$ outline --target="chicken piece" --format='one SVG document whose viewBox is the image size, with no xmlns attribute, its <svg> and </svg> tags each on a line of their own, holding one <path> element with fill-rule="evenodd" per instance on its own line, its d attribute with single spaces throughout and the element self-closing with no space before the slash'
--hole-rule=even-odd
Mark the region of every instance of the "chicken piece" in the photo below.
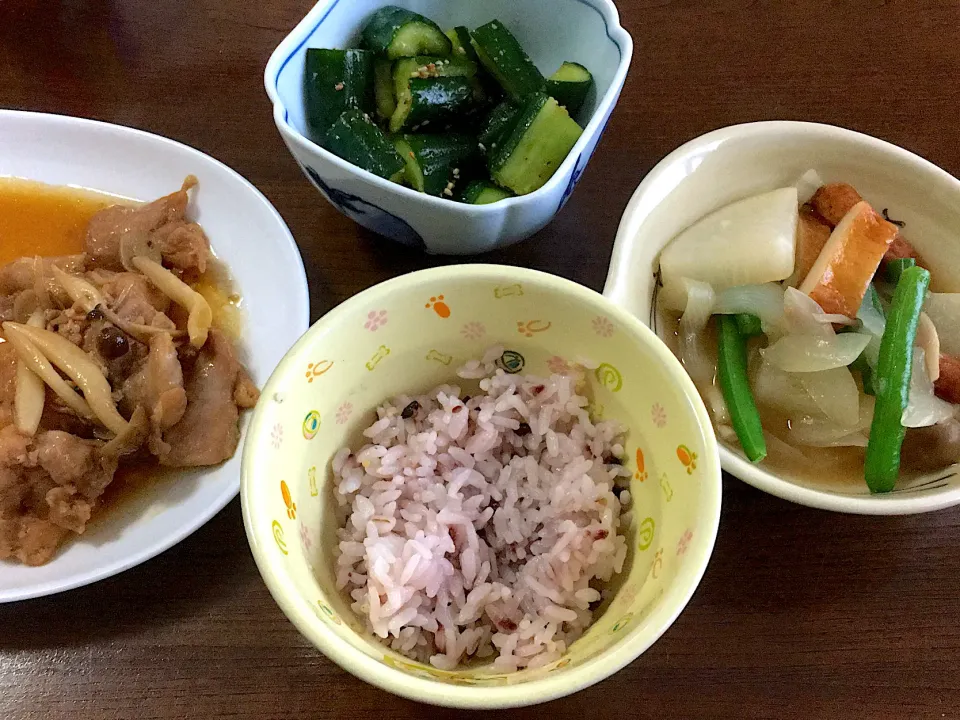
<svg viewBox="0 0 960 720">
<path fill-rule="evenodd" d="M 260 394 L 259 390 L 248 373 L 246 369 L 241 366 L 238 375 L 233 395 L 235 404 L 240 408 L 245 409 L 249 409 L 254 407 L 259 399 Z"/>
<path fill-rule="evenodd" d="M 881 218 L 867 202 L 859 202 L 849 211 L 835 228 L 812 268 L 798 289 L 809 295 L 829 314 L 841 314 L 855 319 L 865 293 L 887 249 L 897 233 L 897 227 Z"/>
<path fill-rule="evenodd" d="M 232 457 L 239 442 L 239 413 L 234 397 L 240 366 L 231 342 L 219 330 L 211 330 L 209 337 L 186 376 L 185 387 L 188 404 L 182 419 L 163 434 L 163 440 L 170 449 L 159 457 L 161 464 L 174 467 L 215 465 Z"/>
<path fill-rule="evenodd" d="M 13 422 L 13 417 L 16 386 L 16 373 L 17 353 L 9 343 L 0 343 L 0 429 Z"/>
<path fill-rule="evenodd" d="M 85 241 L 85 248 L 92 266 L 117 271 L 124 270 L 120 249 L 121 241 L 135 241 L 150 245 L 150 236 L 155 231 L 168 223 L 183 221 L 188 201 L 187 182 L 184 187 L 177 191 L 147 204 L 139 206 L 113 205 L 98 212 L 89 220 Z"/>
<path fill-rule="evenodd" d="M 10 295 L 0 295 L 0 323 L 15 320 L 15 309 L 16 297 L 15 293 Z"/>
<path fill-rule="evenodd" d="M 167 334 L 157 334 L 151 340 L 147 366 L 149 399 L 154 402 L 149 404 L 151 422 L 162 431 L 170 428 L 182 419 L 187 405 L 187 400 L 182 369 L 171 336 Z"/>
<path fill-rule="evenodd" d="M 922 428 L 908 428 L 905 437 L 901 452 L 901 469 L 908 472 L 933 472 L 941 470 L 960 460 L 960 420 L 952 419 L 945 422 Z"/>
<path fill-rule="evenodd" d="M 124 382 L 122 390 L 124 408 L 131 413 L 138 407 L 145 408 L 150 426 L 150 451 L 159 456 L 169 452 L 170 448 L 162 440 L 162 434 L 181 420 L 187 407 L 187 395 L 184 388 L 183 373 L 174 343 L 169 334 L 158 334 L 151 339 L 149 353 L 137 371 Z"/>
<path fill-rule="evenodd" d="M 960 404 L 960 358 L 950 355 L 940 354 L 939 376 L 934 384 L 936 396 L 950 403 Z"/>
<path fill-rule="evenodd" d="M 117 466 L 117 459 L 103 456 L 101 442 L 82 439 L 61 431 L 42 432 L 34 440 L 19 433 L 13 425 L 0 429 L 0 558 L 15 557 L 29 565 L 43 564 L 49 560 L 62 540 L 69 532 L 82 533 L 98 499 L 112 480 Z"/>
<path fill-rule="evenodd" d="M 182 222 L 184 223 L 171 223 L 157 230 L 155 234 L 155 241 L 166 265 L 182 271 L 194 271 L 197 275 L 205 272 L 211 256 L 209 242 L 202 228 L 196 223 Z"/>
<path fill-rule="evenodd" d="M 137 307 L 144 316 L 148 314 L 145 309 L 147 305 L 159 312 L 164 313 L 170 308 L 171 300 L 142 275 L 136 273 L 120 272 L 96 271 L 88 274 L 88 279 L 99 287 L 111 306 Z"/>
<path fill-rule="evenodd" d="M 795 269 L 792 276 L 786 281 L 788 285 L 795 287 L 803 281 L 817 260 L 831 233 L 831 229 L 810 207 L 805 205 L 800 210 L 798 218 Z"/>
<path fill-rule="evenodd" d="M 0 267 L 0 295 L 8 295 L 35 288 L 38 274 L 50 275 L 50 268 L 54 265 L 69 273 L 74 274 L 83 272 L 86 264 L 86 256 L 82 254 L 75 255 L 39 258 L 23 257 Z"/>
</svg>

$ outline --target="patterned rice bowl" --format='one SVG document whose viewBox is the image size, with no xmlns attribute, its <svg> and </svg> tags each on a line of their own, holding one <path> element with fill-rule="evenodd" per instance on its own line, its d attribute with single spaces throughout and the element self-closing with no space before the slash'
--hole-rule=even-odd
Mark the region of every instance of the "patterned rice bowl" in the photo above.
<svg viewBox="0 0 960 720">
<path fill-rule="evenodd" d="M 695 388 L 667 347 L 641 322 L 600 295 L 575 283 L 531 270 L 489 265 L 465 265 L 416 272 L 378 285 L 348 300 L 316 323 L 285 357 L 266 387 L 251 424 L 243 454 L 241 495 L 246 532 L 261 574 L 279 606 L 309 641 L 349 672 L 392 693 L 431 704 L 468 708 L 500 708 L 534 704 L 566 695 L 600 681 L 634 660 L 666 631 L 690 599 L 708 564 L 719 522 L 721 478 L 717 445 L 708 417 Z M 368 634 L 335 584 L 336 517 L 331 458 L 344 445 L 358 446 L 380 403 L 395 394 L 419 392 L 456 379 L 457 368 L 495 344 L 506 348 L 497 364 L 507 372 L 545 375 L 562 371 L 575 360 L 590 365 L 587 391 L 594 417 L 615 418 L 629 428 L 626 444 L 634 513 L 627 535 L 629 551 L 623 572 L 613 580 L 614 595 L 598 609 L 594 623 L 561 659 L 541 668 L 504 674 L 487 663 L 446 672 L 397 654 Z"/>
</svg>

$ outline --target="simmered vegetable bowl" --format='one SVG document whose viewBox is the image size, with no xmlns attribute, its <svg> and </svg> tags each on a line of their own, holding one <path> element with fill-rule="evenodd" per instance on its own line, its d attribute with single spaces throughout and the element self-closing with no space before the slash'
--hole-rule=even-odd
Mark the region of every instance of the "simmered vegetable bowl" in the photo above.
<svg viewBox="0 0 960 720">
<path fill-rule="evenodd" d="M 871 492 L 891 492 L 902 475 L 939 469 L 960 460 L 960 422 L 955 418 L 960 400 L 960 294 L 929 292 L 932 271 L 906 240 L 904 224 L 873 208 L 852 186 L 842 183 L 823 184 L 815 171 L 808 172 L 796 184 L 729 204 L 684 230 L 660 253 L 660 308 L 679 316 L 675 349 L 704 396 L 722 438 L 739 443 L 750 462 L 759 463 L 786 457 L 814 472 L 840 457 L 857 463 Z"/>
<path fill-rule="evenodd" d="M 430 19 L 401 7 L 387 6 L 371 15 L 361 33 L 363 49 L 307 49 L 304 72 L 304 100 L 309 136 L 322 147 L 365 170 L 428 194 L 472 204 L 486 204 L 539 189 L 551 178 L 579 138 L 583 130 L 572 117 L 584 103 L 594 81 L 589 71 L 580 64 L 565 62 L 549 79 L 544 77 L 509 30 L 497 19 L 471 31 L 461 25 L 444 32 Z"/>
</svg>

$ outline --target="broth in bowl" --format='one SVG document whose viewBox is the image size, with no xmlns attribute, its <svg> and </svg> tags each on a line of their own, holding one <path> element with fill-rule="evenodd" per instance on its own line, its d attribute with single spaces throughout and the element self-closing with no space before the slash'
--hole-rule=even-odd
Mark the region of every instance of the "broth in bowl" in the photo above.
<svg viewBox="0 0 960 720">
<path fill-rule="evenodd" d="M 892 209 L 876 209 L 847 183 L 824 184 L 813 170 L 794 185 L 736 201 L 695 222 L 665 247 L 660 256 L 656 304 L 667 321 L 662 329 L 706 400 L 720 437 L 738 445 L 751 462 L 809 479 L 809 484 L 865 482 L 872 493 L 885 493 L 909 483 L 912 478 L 938 471 L 960 460 L 960 422 L 956 418 L 960 394 L 959 336 L 960 294 L 930 292 L 938 287 L 938 270 L 919 255 L 909 241 L 909 230 Z"/>
</svg>

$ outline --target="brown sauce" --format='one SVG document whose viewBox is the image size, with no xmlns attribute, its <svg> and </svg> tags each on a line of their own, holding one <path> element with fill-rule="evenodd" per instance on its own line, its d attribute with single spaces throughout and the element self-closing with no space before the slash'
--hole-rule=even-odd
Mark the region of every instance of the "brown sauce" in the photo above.
<svg viewBox="0 0 960 720">
<path fill-rule="evenodd" d="M 51 185 L 15 178 L 0 178 L 0 266 L 24 256 L 51 256 L 75 254 L 83 251 L 86 227 L 91 217 L 105 207 L 117 204 L 135 204 L 134 200 L 85 189 Z M 233 289 L 228 271 L 222 263 L 214 262 L 193 286 L 210 302 L 215 325 L 235 340 L 239 338 L 241 329 L 241 298 Z M 114 507 L 130 503 L 159 484 L 175 481 L 176 471 L 158 467 L 152 460 L 122 464 L 100 501 L 100 505 Z M 95 513 L 92 522 L 103 516 Z"/>
</svg>

